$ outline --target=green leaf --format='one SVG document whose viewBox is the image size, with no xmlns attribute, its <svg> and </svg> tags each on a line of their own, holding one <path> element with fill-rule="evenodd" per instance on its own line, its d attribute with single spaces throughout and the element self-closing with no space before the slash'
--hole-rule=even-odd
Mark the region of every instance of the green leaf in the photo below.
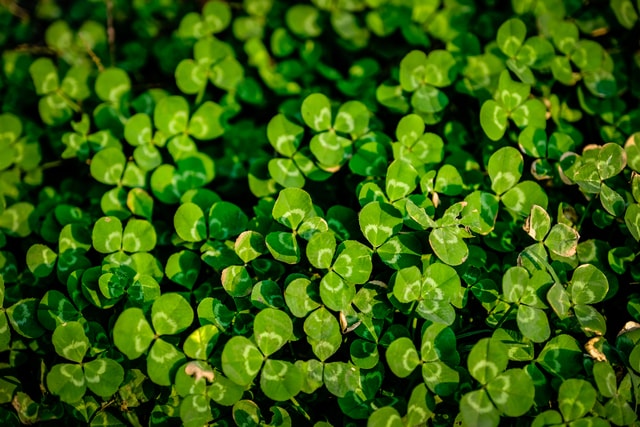
<svg viewBox="0 0 640 427">
<path fill-rule="evenodd" d="M 402 420 L 401 416 L 396 409 L 390 406 L 387 406 L 376 409 L 369 417 L 367 423 L 367 427 L 401 427 L 405 425 Z"/>
<path fill-rule="evenodd" d="M 321 269 L 328 269 L 332 263 L 336 248 L 336 241 L 334 232 L 329 231 L 314 234 L 308 242 L 306 250 L 306 254 L 309 261 L 314 267 Z"/>
<path fill-rule="evenodd" d="M 91 175 L 98 181 L 102 183 L 112 185 L 117 184 L 123 175 L 126 159 L 122 151 L 119 148 L 111 147 L 100 151 L 91 159 L 90 168 Z"/>
<path fill-rule="evenodd" d="M 95 88 L 96 93 L 101 100 L 115 103 L 120 101 L 123 96 L 131 90 L 131 82 L 129 77 L 124 70 L 117 68 L 108 68 L 101 72 L 96 79 Z"/>
<path fill-rule="evenodd" d="M 607 212 L 612 215 L 618 217 L 623 217 L 625 210 L 625 201 L 623 197 L 616 191 L 604 183 L 602 183 L 600 190 L 600 198 L 602 205 Z"/>
<path fill-rule="evenodd" d="M 398 200 L 405 197 L 415 190 L 417 183 L 418 173 L 411 164 L 402 160 L 394 160 L 389 166 L 387 170 L 385 190 L 387 195 L 391 201 Z"/>
<path fill-rule="evenodd" d="M 276 260 L 290 264 L 295 264 L 299 262 L 301 257 L 300 250 L 296 237 L 293 233 L 285 232 L 273 232 L 266 235 L 265 242 L 271 254 Z"/>
<path fill-rule="evenodd" d="M 255 259 L 267 251 L 264 237 L 258 232 L 248 230 L 241 233 L 240 234 L 235 241 L 234 250 L 243 261 L 247 263 Z"/>
<path fill-rule="evenodd" d="M 293 323 L 287 314 L 279 310 L 271 308 L 265 308 L 258 313 L 254 320 L 254 334 L 257 345 L 265 356 L 269 356 L 277 351 L 288 342 L 293 334 Z"/>
<path fill-rule="evenodd" d="M 497 42 L 500 49 L 503 53 L 509 57 L 514 57 L 519 51 L 526 36 L 526 25 L 519 19 L 513 18 L 506 21 L 498 28 L 497 37 Z"/>
<path fill-rule="evenodd" d="M 59 396 L 62 401 L 68 403 L 74 403 L 79 401 L 84 396 L 86 389 L 86 384 L 83 370 L 81 365 L 64 363 L 53 366 L 47 375 L 46 379 L 47 387 L 52 394 Z"/>
<path fill-rule="evenodd" d="M 490 427 L 498 427 L 500 420 L 500 415 L 498 411 L 494 406 L 488 394 L 485 390 L 476 390 L 463 395 L 460 404 L 460 410 L 464 422 L 468 425 L 474 425 Z"/>
<path fill-rule="evenodd" d="M 613 0 L 610 2 L 610 6 L 614 13 L 619 23 L 628 30 L 631 30 L 638 21 L 638 13 L 634 7 L 631 0 Z"/>
<path fill-rule="evenodd" d="M 487 338 L 483 338 L 474 345 L 469 354 L 467 363 L 470 374 L 483 385 L 488 383 L 499 375 L 506 367 L 508 363 L 507 348 L 501 341 Z"/>
<path fill-rule="evenodd" d="M 215 325 L 209 324 L 205 324 L 192 332 L 186 339 L 183 345 L 183 349 L 186 356 L 193 359 L 206 360 L 208 359 L 220 335 L 220 331 Z"/>
<path fill-rule="evenodd" d="M 365 104 L 359 101 L 348 101 L 341 105 L 336 115 L 334 127 L 336 131 L 346 133 L 352 135 L 360 135 L 365 133 L 368 129 L 370 113 Z"/>
<path fill-rule="evenodd" d="M 154 200 L 147 192 L 141 188 L 132 188 L 127 195 L 127 206 L 131 211 L 134 215 L 142 217 L 145 219 L 150 220 L 153 212 Z"/>
<path fill-rule="evenodd" d="M 526 218 L 525 226 L 525 230 L 535 241 L 541 242 L 548 233 L 551 228 L 551 220 L 549 214 L 541 207 L 537 205 L 532 205 L 530 216 Z"/>
<path fill-rule="evenodd" d="M 201 208 L 198 205 L 188 202 L 181 205 L 176 211 L 174 215 L 174 226 L 179 237 L 188 242 L 199 242 L 205 240 L 207 237 L 207 226 L 204 214 Z"/>
<path fill-rule="evenodd" d="M 94 225 L 92 232 L 92 238 L 93 246 L 98 252 L 106 254 L 115 252 L 121 249 L 122 241 L 122 224 L 118 218 L 111 216 L 99 218 Z"/>
<path fill-rule="evenodd" d="M 578 419 L 582 417 L 586 414 L 591 411 L 595 403 L 597 394 L 592 385 L 586 381 L 581 379 L 572 378 L 564 381 L 560 386 L 558 394 L 558 401 L 559 409 L 566 421 L 570 421 Z"/>
<path fill-rule="evenodd" d="M 165 293 L 155 300 L 152 306 L 151 313 L 152 324 L 157 335 L 171 335 L 178 334 L 191 326 L 194 317 L 194 313 L 189 302 L 182 296 L 176 293 Z"/>
<path fill-rule="evenodd" d="M 316 134 L 312 139 L 309 146 L 312 153 L 323 168 L 330 169 L 341 166 L 346 158 L 345 154 L 347 149 L 350 149 L 351 141 L 343 137 L 338 135 L 334 132 L 329 131 Z"/>
<path fill-rule="evenodd" d="M 264 357 L 258 348 L 248 339 L 242 336 L 234 336 L 225 344 L 221 357 L 222 369 L 225 375 L 232 381 L 241 386 L 247 386 L 251 384 L 253 380 L 261 369 Z"/>
<path fill-rule="evenodd" d="M 576 254 L 578 243 L 580 237 L 578 232 L 573 228 L 561 223 L 553 225 L 548 235 L 544 241 L 545 246 L 553 253 L 565 257 L 570 257 Z"/>
<path fill-rule="evenodd" d="M 394 374 L 400 378 L 404 378 L 410 375 L 420 363 L 420 358 L 412 340 L 406 337 L 401 337 L 392 342 L 389 346 L 386 352 L 386 359 L 389 367 Z"/>
<path fill-rule="evenodd" d="M 211 101 L 206 101 L 196 110 L 189 121 L 188 128 L 189 134 L 195 138 L 201 140 L 210 140 L 220 137 L 224 132 L 224 128 L 221 122 L 221 117 L 225 110 L 219 105 Z"/>
<path fill-rule="evenodd" d="M 154 112 L 154 122 L 157 128 L 167 137 L 186 132 L 189 118 L 189 106 L 187 102 L 183 97 L 177 96 L 167 96 L 157 102 Z"/>
<path fill-rule="evenodd" d="M 640 241 L 640 204 L 633 203 L 628 206 L 624 216 L 625 223 L 629 231 L 633 237 L 636 241 Z"/>
<path fill-rule="evenodd" d="M 122 237 L 122 249 L 127 252 L 149 252 L 155 248 L 157 238 L 155 229 L 149 221 L 137 219 L 130 219 L 125 227 Z"/>
<path fill-rule="evenodd" d="M 165 269 L 165 273 L 170 280 L 187 288 L 192 289 L 199 275 L 201 263 L 200 258 L 193 252 L 186 250 L 184 250 L 173 254 L 168 258 Z"/>
<path fill-rule="evenodd" d="M 177 85 L 180 91 L 186 94 L 196 94 L 205 89 L 209 70 L 208 64 L 198 63 L 191 59 L 184 59 L 178 63 L 174 73 Z"/>
<path fill-rule="evenodd" d="M 486 389 L 493 402 L 501 413 L 510 417 L 518 417 L 524 415 L 530 409 L 534 402 L 534 398 L 535 390 L 533 381 L 529 375 L 523 370 L 519 369 L 510 369 L 496 377 L 487 384 Z"/>
<path fill-rule="evenodd" d="M 38 321 L 36 316 L 38 300 L 35 298 L 26 298 L 17 302 L 8 308 L 6 312 L 7 318 L 16 332 L 26 338 L 34 339 L 40 337 L 45 331 Z"/>
<path fill-rule="evenodd" d="M 203 28 L 206 34 L 216 34 L 222 31 L 228 27 L 231 21 L 232 17 L 231 9 L 228 3 L 221 1 L 212 1 L 205 4 L 202 10 Z"/>
<path fill-rule="evenodd" d="M 173 378 L 178 367 L 183 365 L 186 361 L 185 355 L 173 345 L 161 339 L 157 339 L 151 347 L 147 357 L 147 370 L 150 380 L 156 384 L 163 386 L 170 386 L 173 382 Z"/>
<path fill-rule="evenodd" d="M 611 398 L 617 393 L 617 380 L 614 371 L 609 362 L 603 361 L 594 363 L 593 368 L 593 374 L 598 390 L 604 397 Z"/>
<path fill-rule="evenodd" d="M 381 245 L 392 236 L 400 231 L 402 224 L 402 215 L 396 208 L 389 204 L 385 203 L 381 203 L 377 202 L 371 202 L 364 206 L 360 212 L 359 219 L 360 228 L 368 241 L 376 248 Z"/>
<path fill-rule="evenodd" d="M 421 116 L 414 114 L 409 114 L 402 117 L 397 126 L 395 135 L 398 141 L 403 145 L 410 148 L 424 133 L 425 129 L 425 123 Z"/>
<path fill-rule="evenodd" d="M 311 198 L 307 192 L 301 189 L 295 188 L 284 188 L 279 194 L 273 207 L 272 214 L 275 220 L 293 230 L 297 229 L 300 224 L 304 220 L 315 215 Z"/>
<path fill-rule="evenodd" d="M 218 240 L 225 240 L 238 235 L 245 230 L 248 222 L 247 216 L 239 207 L 232 203 L 221 201 L 213 204 L 208 215 L 209 221 L 208 225 L 209 231 L 209 237 Z"/>
<path fill-rule="evenodd" d="M 545 191 L 536 182 L 530 181 L 524 181 L 517 184 L 502 195 L 501 199 L 503 203 L 507 208 L 523 217 L 527 216 L 530 212 L 533 205 L 538 205 L 547 210 L 548 202 L 548 197 Z"/>
<path fill-rule="evenodd" d="M 337 250 L 338 254 L 333 265 L 333 271 L 349 282 L 355 284 L 362 284 L 369 280 L 373 268 L 371 258 L 371 250 L 360 242 L 351 240 L 347 240 L 340 244 Z"/>
<path fill-rule="evenodd" d="M 57 257 L 57 254 L 51 250 L 48 246 L 41 244 L 34 244 L 28 248 L 26 259 L 29 270 L 37 277 L 46 277 L 53 271 Z"/>
<path fill-rule="evenodd" d="M 45 95 L 56 91 L 59 87 L 59 79 L 56 66 L 53 63 L 51 59 L 42 57 L 37 59 L 30 65 L 29 69 L 37 95 Z"/>
<path fill-rule="evenodd" d="M 573 377 L 582 370 L 582 366 L 583 352 L 575 338 L 565 334 L 560 334 L 550 339 L 539 354 L 536 360 L 546 371 L 566 380 Z"/>
<path fill-rule="evenodd" d="M 293 315 L 300 318 L 304 318 L 309 313 L 319 307 L 320 305 L 318 301 L 319 297 L 317 283 L 313 283 L 308 278 L 300 277 L 291 281 L 287 286 L 284 292 L 285 303 Z"/>
<path fill-rule="evenodd" d="M 268 167 L 269 174 L 277 183 L 286 188 L 302 188 L 305 184 L 305 178 L 295 162 L 291 159 L 278 158 L 269 160 Z"/>
<path fill-rule="evenodd" d="M 490 158 L 488 163 L 487 170 L 491 180 L 491 187 L 494 192 L 499 195 L 504 193 L 518 183 L 522 174 L 524 164 L 522 155 L 514 148 L 510 147 L 503 147 L 494 153 Z"/>
<path fill-rule="evenodd" d="M 244 266 L 232 265 L 223 269 L 221 276 L 221 282 L 226 292 L 233 297 L 240 297 L 248 295 L 251 293 L 251 289 L 253 285 L 253 281 L 247 270 Z"/>
<path fill-rule="evenodd" d="M 155 337 L 155 335 L 149 323 L 146 319 L 142 310 L 138 308 L 128 308 L 122 312 L 116 321 L 113 330 L 113 337 L 115 346 L 130 359 L 135 359 L 144 354 Z"/>
<path fill-rule="evenodd" d="M 607 143 L 599 150 L 596 162 L 597 169 L 601 180 L 606 180 L 620 173 L 625 167 L 627 163 L 627 156 L 625 150 L 619 145 L 615 143 Z"/>
<path fill-rule="evenodd" d="M 608 281 L 603 272 L 593 265 L 589 264 L 584 264 L 575 269 L 572 277 L 570 289 L 571 299 L 574 304 L 592 304 L 602 301 L 605 297 L 609 289 Z"/>
<path fill-rule="evenodd" d="M 325 131 L 330 129 L 332 125 L 331 102 L 324 94 L 318 93 L 314 93 L 305 98 L 301 106 L 301 112 L 303 120 L 309 127 L 317 132 Z"/>
<path fill-rule="evenodd" d="M 83 368 L 87 387 L 93 392 L 99 396 L 105 398 L 110 397 L 117 392 L 124 379 L 124 370 L 120 364 L 113 360 L 106 358 L 99 358 L 83 364 Z"/>
<path fill-rule="evenodd" d="M 324 376 L 323 374 L 324 383 L 328 391 L 335 396 L 339 397 L 343 397 L 349 392 L 355 392 L 356 389 L 361 388 L 360 381 L 359 369 L 350 363 L 338 362 L 325 363 Z"/>
<path fill-rule="evenodd" d="M 89 340 L 85 334 L 84 329 L 80 323 L 74 321 L 70 322 L 67 322 L 57 326 L 53 333 L 52 342 L 57 353 L 68 360 L 79 363 L 81 363 L 90 346 Z"/>
<path fill-rule="evenodd" d="M 311 346 L 314 353 L 322 363 L 335 353 L 339 348 L 342 340 L 342 336 L 337 319 L 324 307 L 321 307 L 308 316 L 304 323 L 304 331 L 307 336 L 307 340 Z"/>
<path fill-rule="evenodd" d="M 507 128 L 507 119 L 508 115 L 504 108 L 495 101 L 493 100 L 487 100 L 482 105 L 480 112 L 480 124 L 485 133 L 491 140 L 496 141 L 500 140 L 503 136 Z"/>
<path fill-rule="evenodd" d="M 289 28 L 296 35 L 302 38 L 317 37 L 322 33 L 322 27 L 319 23 L 320 13 L 318 9 L 312 5 L 302 4 L 295 4 L 288 8 L 285 18 L 286 23 Z"/>
<path fill-rule="evenodd" d="M 534 342 L 540 343 L 546 341 L 550 336 L 551 331 L 548 319 L 545 313 L 542 309 L 522 304 L 518 305 L 517 320 L 518 327 L 524 336 Z"/>
<path fill-rule="evenodd" d="M 459 235 L 457 227 L 444 227 L 433 229 L 429 234 L 429 243 L 436 256 L 446 264 L 454 266 L 459 265 L 465 262 L 469 254 L 469 250 L 467 246 Z"/>
<path fill-rule="evenodd" d="M 393 294 L 401 303 L 408 303 L 414 301 L 418 301 L 422 296 L 422 273 L 418 267 L 412 266 L 413 267 L 404 268 L 395 273 L 392 277 L 391 283 L 393 283 Z"/>
<path fill-rule="evenodd" d="M 301 391 L 303 383 L 303 376 L 298 367 L 289 362 L 269 359 L 267 359 L 261 372 L 260 387 L 267 397 L 275 401 L 285 401 L 291 399 Z"/>
<path fill-rule="evenodd" d="M 217 374 L 208 389 L 207 394 L 212 400 L 221 405 L 226 406 L 231 406 L 240 400 L 244 392 L 244 388 L 236 384 L 225 377 L 221 374 Z"/>
<path fill-rule="evenodd" d="M 320 283 L 320 296 L 323 303 L 332 310 L 339 311 L 346 310 L 350 305 L 356 293 L 354 284 L 348 282 L 335 272 L 329 271 L 322 279 Z"/>
<path fill-rule="evenodd" d="M 267 126 L 267 136 L 270 143 L 277 152 L 286 157 L 291 157 L 297 150 L 300 144 L 305 129 L 287 119 L 283 114 L 278 114 L 271 119 Z"/>
</svg>

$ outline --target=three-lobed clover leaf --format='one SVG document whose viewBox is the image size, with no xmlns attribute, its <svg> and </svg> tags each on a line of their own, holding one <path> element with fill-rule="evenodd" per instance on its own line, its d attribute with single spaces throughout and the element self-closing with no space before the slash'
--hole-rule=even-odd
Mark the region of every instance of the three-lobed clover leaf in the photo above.
<svg viewBox="0 0 640 427">
<path fill-rule="evenodd" d="M 53 332 L 52 340 L 56 353 L 62 357 L 76 363 L 63 363 L 54 365 L 48 373 L 46 379 L 46 384 L 51 393 L 59 396 L 62 401 L 72 403 L 79 401 L 84 395 L 87 388 L 99 396 L 104 397 L 109 397 L 117 391 L 124 379 L 124 368 L 117 362 L 104 356 L 87 362 L 83 361 L 90 347 L 90 343 L 81 324 L 75 321 L 59 324 Z"/>
<path fill-rule="evenodd" d="M 450 325 L 456 320 L 456 314 L 452 305 L 460 308 L 463 304 L 461 283 L 460 278 L 453 267 L 437 262 L 428 266 L 423 273 L 418 268 L 414 266 L 398 270 L 391 279 L 393 295 L 402 303 L 416 303 L 415 311 L 419 316 L 430 321 Z"/>
<path fill-rule="evenodd" d="M 508 363 L 506 346 L 499 340 L 488 338 L 483 338 L 474 345 L 469 354 L 467 361 L 469 373 L 482 385 L 481 389 L 469 392 L 463 395 L 460 404 L 460 410 L 464 421 L 470 425 L 478 425 L 497 426 L 502 415 L 510 417 L 518 417 L 524 415 L 533 404 L 535 391 L 533 381 L 526 371 L 516 368 L 506 370 Z"/>
<path fill-rule="evenodd" d="M 492 140 L 497 141 L 501 139 L 506 131 L 509 118 L 520 128 L 531 126 L 544 129 L 546 125 L 546 109 L 543 103 L 538 99 L 529 97 L 531 88 L 529 85 L 513 81 L 509 76 L 509 72 L 505 70 L 501 73 L 497 90 L 494 94 L 494 99 L 487 100 L 482 105 L 480 113 L 480 123 L 486 135 Z"/>
<path fill-rule="evenodd" d="M 506 301 L 512 304 L 517 304 L 516 318 L 518 327 L 523 336 L 530 339 L 534 342 L 544 342 L 549 338 L 551 331 L 548 318 L 544 311 L 547 307 L 538 295 L 539 292 L 549 287 L 552 283 L 551 277 L 544 271 L 538 270 L 530 277 L 528 271 L 522 267 L 512 267 L 504 273 L 502 280 L 503 295 Z"/>
<path fill-rule="evenodd" d="M 457 68 L 455 58 L 448 50 L 431 50 L 428 55 L 418 50 L 411 51 L 401 60 L 399 78 L 402 89 L 408 92 L 413 92 L 411 99 L 411 104 L 417 112 L 430 114 L 438 113 L 445 109 L 449 103 L 449 99 L 446 94 L 439 89 L 451 85 L 456 78 Z"/>
<path fill-rule="evenodd" d="M 422 376 L 425 383 L 432 392 L 441 396 L 448 396 L 456 391 L 459 381 L 459 374 L 455 367 L 460 361 L 456 348 L 456 339 L 452 330 L 444 324 L 434 323 L 425 329 L 422 338 L 422 343 L 419 355 L 411 338 L 402 337 L 391 342 L 386 353 L 387 362 L 392 372 L 397 376 L 403 378 L 409 376 L 418 366 L 422 364 Z"/>
<path fill-rule="evenodd" d="M 289 400 L 302 390 L 303 376 L 299 368 L 291 362 L 271 359 L 268 357 L 284 346 L 293 336 L 293 325 L 288 315 L 277 309 L 266 308 L 259 313 L 254 320 L 254 341 L 242 336 L 234 336 L 226 343 L 221 355 L 222 370 L 229 379 L 239 385 L 246 386 L 252 383 L 258 373 L 261 373 L 260 386 L 265 395 L 273 400 L 280 401 Z"/>
<path fill-rule="evenodd" d="M 244 77 L 244 70 L 241 64 L 235 57 L 234 51 L 227 43 L 223 42 L 212 36 L 208 36 L 199 39 L 195 44 L 193 50 L 194 59 L 183 59 L 177 66 L 175 70 L 175 77 L 178 88 L 185 94 L 197 94 L 202 97 L 209 81 L 215 86 L 226 91 L 235 91 Z M 223 4 L 220 2 L 211 2 L 211 4 Z M 214 17 L 210 13 L 208 17 Z"/>
<path fill-rule="evenodd" d="M 185 362 L 185 355 L 172 344 L 160 336 L 165 335 L 176 335 L 186 330 L 193 323 L 194 313 L 188 301 L 180 295 L 175 293 L 166 293 L 156 299 L 151 307 L 151 325 L 141 308 L 134 307 L 125 309 L 118 317 L 113 328 L 113 338 L 115 346 L 130 359 L 136 359 L 147 352 L 147 373 L 153 382 L 160 385 L 170 385 L 176 368 Z"/>
<path fill-rule="evenodd" d="M 90 70 L 86 65 L 77 65 L 69 69 L 61 82 L 57 67 L 50 58 L 41 57 L 35 60 L 29 68 L 37 94 L 42 96 L 38 104 L 39 114 L 44 123 L 51 126 L 56 126 L 67 122 L 72 118 L 74 111 L 80 111 L 75 101 L 80 101 L 89 97 L 91 92 L 87 84 Z"/>
<path fill-rule="evenodd" d="M 341 105 L 334 118 L 332 111 L 331 102 L 324 94 L 314 93 L 305 98 L 301 106 L 301 114 L 305 124 L 317 133 L 312 138 L 309 144 L 310 150 L 317 160 L 320 167 L 325 170 L 330 171 L 340 168 L 352 153 L 353 140 L 364 134 L 368 130 L 369 118 L 369 112 L 366 106 L 358 101 L 349 101 Z M 341 136 L 345 134 L 350 137 Z"/>
</svg>

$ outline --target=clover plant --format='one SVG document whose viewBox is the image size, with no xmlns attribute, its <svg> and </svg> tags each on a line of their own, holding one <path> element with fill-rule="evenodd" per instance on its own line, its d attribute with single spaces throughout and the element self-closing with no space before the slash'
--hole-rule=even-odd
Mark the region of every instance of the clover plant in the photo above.
<svg viewBox="0 0 640 427">
<path fill-rule="evenodd" d="M 487 1 L 319 0 L 296 2 L 265 0 L 179 2 L 38 0 L 0 3 L 0 424 L 248 426 L 598 426 L 639 426 L 640 400 L 640 56 L 638 49 L 640 2 L 633 0 L 586 2 L 570 0 Z"/>
</svg>

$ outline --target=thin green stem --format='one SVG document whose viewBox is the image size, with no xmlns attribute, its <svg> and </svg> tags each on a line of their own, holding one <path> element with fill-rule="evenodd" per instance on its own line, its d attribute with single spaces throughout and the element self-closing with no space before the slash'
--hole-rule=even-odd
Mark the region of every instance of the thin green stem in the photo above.
<svg viewBox="0 0 640 427">
<path fill-rule="evenodd" d="M 496 326 L 496 329 L 500 328 L 505 321 L 506 321 L 508 317 L 516 306 L 518 305 L 514 303 L 513 303 L 502 317 Z"/>
<path fill-rule="evenodd" d="M 293 404 L 294 406 L 308 421 L 312 421 L 310 416 L 299 403 L 295 398 L 296 397 L 291 397 L 290 400 Z"/>
<path fill-rule="evenodd" d="M 583 221 L 589 216 L 589 211 L 590 213 L 593 204 L 597 197 L 594 195 L 589 201 L 580 219 L 576 225 L 576 231 L 580 231 Z"/>
<path fill-rule="evenodd" d="M 544 267 L 549 273 L 552 277 L 555 283 L 562 283 L 559 277 L 553 268 L 546 260 L 542 258 L 528 248 L 522 252 L 522 255 L 528 256 L 532 261 L 536 262 Z"/>
<path fill-rule="evenodd" d="M 78 104 L 68 97 L 68 95 L 61 90 L 59 89 L 57 92 L 72 110 L 77 113 L 80 113 L 82 110 L 79 104 Z"/>
</svg>

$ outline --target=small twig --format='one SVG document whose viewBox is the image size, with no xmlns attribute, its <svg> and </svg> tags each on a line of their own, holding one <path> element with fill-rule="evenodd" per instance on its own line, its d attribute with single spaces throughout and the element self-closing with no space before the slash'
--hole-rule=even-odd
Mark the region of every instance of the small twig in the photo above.
<svg viewBox="0 0 640 427">
<path fill-rule="evenodd" d="M 78 113 L 82 112 L 82 109 L 80 105 L 72 100 L 67 94 L 62 91 L 62 90 L 58 89 L 56 93 L 60 95 L 62 98 L 67 104 L 74 112 Z"/>
<path fill-rule="evenodd" d="M 44 170 L 52 168 L 61 166 L 63 163 L 63 161 L 61 160 L 57 160 L 49 162 L 48 162 L 41 165 L 41 169 Z"/>
<path fill-rule="evenodd" d="M 30 17 L 26 10 L 19 6 L 15 0 L 1 0 L 0 5 L 4 6 L 10 13 L 18 18 L 23 21 L 29 21 Z"/>
<path fill-rule="evenodd" d="M 104 71 L 104 67 L 100 59 L 95 53 L 89 45 L 85 39 L 80 33 L 80 38 L 87 52 L 92 60 L 96 65 L 100 73 Z"/>
<path fill-rule="evenodd" d="M 25 44 L 20 44 L 12 51 L 17 52 L 24 52 L 33 54 L 38 55 L 57 56 L 57 51 L 46 46 L 33 45 Z"/>
<path fill-rule="evenodd" d="M 109 48 L 110 60 L 110 64 L 112 67 L 115 63 L 115 31 L 113 23 L 113 0 L 105 0 L 106 4 L 107 22 L 107 31 Z"/>
</svg>

